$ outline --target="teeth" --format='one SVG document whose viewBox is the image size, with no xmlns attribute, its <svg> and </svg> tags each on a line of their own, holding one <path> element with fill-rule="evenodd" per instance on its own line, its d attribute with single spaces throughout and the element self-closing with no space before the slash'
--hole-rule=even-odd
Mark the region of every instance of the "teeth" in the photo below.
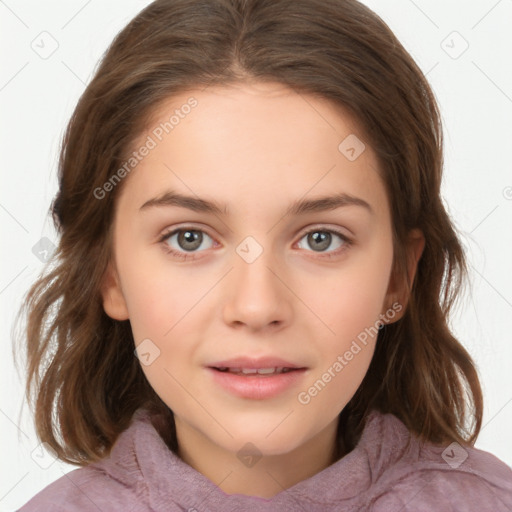
<svg viewBox="0 0 512 512">
<path fill-rule="evenodd" d="M 291 368 L 280 367 L 270 368 L 250 369 L 244 368 L 237 368 L 219 367 L 218 370 L 223 372 L 227 372 L 235 374 L 246 375 L 257 375 L 255 374 L 264 375 L 268 375 L 285 373 L 294 370 Z"/>
<path fill-rule="evenodd" d="M 277 373 L 281 373 L 279 368 L 270 368 L 266 369 L 259 369 L 257 370 L 258 374 L 268 374 Z M 281 370 L 282 372 L 282 367 Z"/>
</svg>

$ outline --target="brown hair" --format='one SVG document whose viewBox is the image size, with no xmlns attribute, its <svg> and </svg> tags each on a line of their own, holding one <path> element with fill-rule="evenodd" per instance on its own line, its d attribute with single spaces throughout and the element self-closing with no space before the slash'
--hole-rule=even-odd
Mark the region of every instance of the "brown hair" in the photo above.
<svg viewBox="0 0 512 512">
<path fill-rule="evenodd" d="M 448 328 L 448 315 L 468 274 L 464 252 L 440 196 L 443 161 L 442 125 L 435 97 L 424 75 L 385 23 L 376 14 L 355 0 L 157 0 L 144 9 L 116 36 L 79 101 L 65 133 L 59 164 L 59 191 L 52 205 L 53 218 L 61 239 L 51 265 L 28 292 L 19 314 L 27 312 L 26 343 L 28 370 L 26 395 L 34 410 L 37 435 L 54 449 L 61 460 L 80 466 L 105 457 L 138 408 L 147 407 L 160 415 L 159 429 L 171 449 L 176 449 L 173 415 L 147 382 L 135 353 L 130 321 L 115 321 L 105 314 L 99 289 L 111 255 L 113 208 L 123 182 L 99 200 L 93 193 L 113 176 L 152 112 L 173 95 L 203 85 L 223 85 L 248 80 L 280 82 L 301 93 L 319 95 L 345 108 L 359 121 L 379 161 L 392 212 L 394 255 L 393 271 L 407 281 L 411 291 L 404 317 L 380 329 L 375 354 L 361 386 L 340 414 L 337 457 L 355 448 L 369 410 L 393 413 L 420 439 L 438 443 L 456 441 L 473 445 L 481 428 L 483 401 L 477 372 L 470 356 Z M 426 242 L 412 286 L 408 281 L 405 248 L 407 234 L 415 227 L 423 232 Z"/>
</svg>

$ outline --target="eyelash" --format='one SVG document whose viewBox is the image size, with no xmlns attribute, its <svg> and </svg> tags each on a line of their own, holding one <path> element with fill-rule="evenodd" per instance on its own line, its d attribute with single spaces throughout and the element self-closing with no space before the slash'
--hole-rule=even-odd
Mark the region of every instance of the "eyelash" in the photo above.
<svg viewBox="0 0 512 512">
<path fill-rule="evenodd" d="M 186 226 L 165 232 L 157 241 L 163 245 L 165 252 L 184 261 L 196 259 L 197 258 L 193 255 L 197 253 L 183 253 L 170 248 L 166 241 L 171 237 L 177 233 L 185 231 L 189 231 L 200 232 L 208 236 L 213 239 L 208 233 L 201 229 L 198 229 L 191 226 Z M 334 229 L 324 229 L 316 227 L 304 233 L 303 233 L 299 240 L 301 240 L 309 234 L 318 232 L 323 233 L 328 233 L 337 235 L 344 243 L 342 247 L 333 252 L 319 253 L 319 258 L 328 259 L 338 256 L 350 248 L 353 244 L 353 240 L 349 238 L 344 234 Z"/>
</svg>

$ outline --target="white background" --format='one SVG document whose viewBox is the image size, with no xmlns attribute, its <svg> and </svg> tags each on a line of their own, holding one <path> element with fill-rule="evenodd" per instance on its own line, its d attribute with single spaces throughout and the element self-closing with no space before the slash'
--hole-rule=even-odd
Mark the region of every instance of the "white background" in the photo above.
<svg viewBox="0 0 512 512">
<path fill-rule="evenodd" d="M 476 360 L 485 396 L 484 426 L 475 447 L 492 452 L 512 467 L 512 444 L 510 437 L 512 422 L 512 339 L 509 321 L 512 315 L 512 156 L 510 151 L 512 143 L 512 0 L 482 0 L 464 3 L 453 0 L 365 0 L 389 25 L 427 75 L 440 104 L 445 132 L 445 172 L 443 196 L 456 225 L 464 233 L 463 242 L 468 254 L 473 286 L 453 315 L 452 329 Z M 0 511 L 10 511 L 20 506 L 41 489 L 75 467 L 56 461 L 44 470 L 30 456 L 38 444 L 28 411 L 19 418 L 23 400 L 23 373 L 17 375 L 12 358 L 12 324 L 23 295 L 44 266 L 32 252 L 32 247 L 44 236 L 57 243 L 47 212 L 57 186 L 56 174 L 58 150 L 64 128 L 100 57 L 117 32 L 149 2 L 145 0 L 110 0 L 34 1 L 0 0 L 0 35 L 2 48 L 0 72 L 1 154 L 0 224 L 2 245 L 0 273 L 1 333 L 0 432 L 1 436 Z M 45 30 L 58 42 L 58 49 L 45 60 L 30 47 Z M 464 40 L 470 45 L 465 52 L 453 59 L 465 46 Z"/>
</svg>

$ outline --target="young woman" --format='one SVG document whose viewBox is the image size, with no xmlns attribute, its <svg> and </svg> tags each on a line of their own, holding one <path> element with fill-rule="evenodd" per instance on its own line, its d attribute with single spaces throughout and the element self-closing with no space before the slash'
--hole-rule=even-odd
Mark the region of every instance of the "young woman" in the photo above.
<svg viewBox="0 0 512 512">
<path fill-rule="evenodd" d="M 355 0 L 156 0 L 145 9 L 115 38 L 74 112 L 61 150 L 59 191 L 51 209 L 61 238 L 52 268 L 29 290 L 24 309 L 27 314 L 28 397 L 33 399 L 38 434 L 62 461 L 82 466 L 59 479 L 30 500 L 20 511 L 52 510 L 217 511 L 235 510 L 324 511 L 511 510 L 512 470 L 495 456 L 473 447 L 482 424 L 482 394 L 473 359 L 448 329 L 448 315 L 467 274 L 464 252 L 440 196 L 442 172 L 442 132 L 436 99 L 421 71 L 381 18 Z"/>
</svg>

